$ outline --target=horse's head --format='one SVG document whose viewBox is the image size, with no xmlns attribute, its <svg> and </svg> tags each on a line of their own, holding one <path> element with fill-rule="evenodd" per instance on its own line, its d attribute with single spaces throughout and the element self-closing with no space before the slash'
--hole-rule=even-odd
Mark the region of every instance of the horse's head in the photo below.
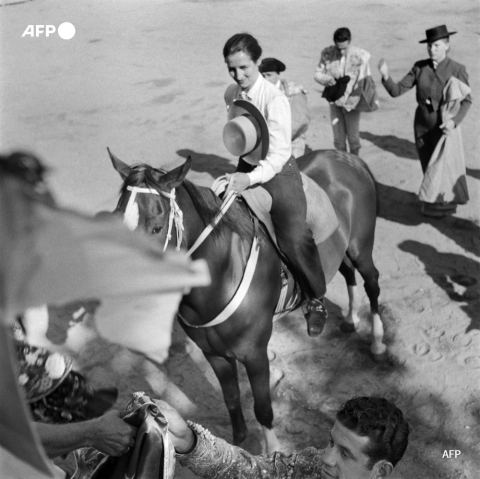
<svg viewBox="0 0 480 479">
<path fill-rule="evenodd" d="M 175 200 L 176 195 L 175 191 L 182 183 L 192 164 L 192 160 L 189 156 L 184 164 L 169 172 L 152 167 L 146 164 L 141 164 L 130 166 L 120 160 L 107 149 L 114 168 L 120 175 L 124 181 L 121 191 L 121 195 L 114 213 L 121 213 L 124 217 L 124 221 L 130 229 L 134 230 L 139 227 L 144 229 L 148 234 L 158 236 L 160 242 L 167 244 L 170 238 L 173 228 L 175 227 L 178 241 L 177 249 L 180 245 L 183 226 L 182 219 L 182 213 Z"/>
</svg>

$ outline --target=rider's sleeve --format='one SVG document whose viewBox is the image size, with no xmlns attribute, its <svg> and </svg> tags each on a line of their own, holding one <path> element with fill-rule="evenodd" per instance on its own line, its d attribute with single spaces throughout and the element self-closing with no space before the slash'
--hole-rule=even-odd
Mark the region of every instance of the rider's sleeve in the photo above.
<svg viewBox="0 0 480 479">
<path fill-rule="evenodd" d="M 264 183 L 273 178 L 276 174 L 280 172 L 291 156 L 291 132 L 292 126 L 290 105 L 287 97 L 284 94 L 276 96 L 270 100 L 266 107 L 265 117 L 269 131 L 269 149 L 265 159 L 259 161 L 259 165 L 251 172 L 247 174 L 250 180 L 250 184 Z"/>
<path fill-rule="evenodd" d="M 235 478 L 250 479 L 271 479 L 295 477 L 297 479 L 321 479 L 322 452 L 314 448 L 308 448 L 300 453 L 285 454 L 278 452 L 255 456 L 240 448 L 230 445 L 225 441 L 212 435 L 209 431 L 199 425 L 188 421 L 189 425 L 197 437 L 197 442 L 193 452 L 183 455 L 177 453 L 177 458 L 182 466 L 187 467 L 197 475 L 206 479 L 231 479 Z"/>
</svg>

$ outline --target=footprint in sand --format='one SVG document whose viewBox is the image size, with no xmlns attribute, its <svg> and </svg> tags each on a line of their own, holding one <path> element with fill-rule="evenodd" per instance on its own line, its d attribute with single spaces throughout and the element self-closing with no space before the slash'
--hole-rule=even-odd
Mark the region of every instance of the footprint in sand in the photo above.
<svg viewBox="0 0 480 479">
<path fill-rule="evenodd" d="M 445 331 L 434 326 L 431 327 L 426 329 L 424 329 L 425 334 L 430 338 L 432 339 L 436 339 L 444 335 L 445 333 Z"/>
<path fill-rule="evenodd" d="M 480 369 L 480 356 L 471 356 L 464 359 L 464 361 L 465 365 L 470 369 Z"/>
<path fill-rule="evenodd" d="M 430 346 L 429 344 L 424 342 L 421 342 L 414 345 L 413 348 L 414 353 L 419 356 L 423 356 L 427 355 L 430 351 Z"/>
<path fill-rule="evenodd" d="M 435 362 L 443 359 L 443 355 L 439 352 L 435 350 L 431 350 L 431 345 L 423 341 L 418 343 L 413 346 L 413 352 L 418 356 L 424 356 L 430 361 Z"/>
<path fill-rule="evenodd" d="M 464 347 L 468 346 L 471 342 L 471 336 L 467 335 L 464 333 L 458 333 L 460 334 L 456 334 L 453 338 L 453 343 L 458 347 Z"/>
</svg>

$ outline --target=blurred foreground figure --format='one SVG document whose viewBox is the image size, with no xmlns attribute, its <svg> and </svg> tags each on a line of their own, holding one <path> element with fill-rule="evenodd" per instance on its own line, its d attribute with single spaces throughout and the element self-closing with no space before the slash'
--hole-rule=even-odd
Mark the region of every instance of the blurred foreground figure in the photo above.
<svg viewBox="0 0 480 479">
<path fill-rule="evenodd" d="M 449 58 L 448 54 L 450 47 L 449 37 L 457 32 L 449 32 L 444 24 L 425 31 L 427 37 L 418 43 L 427 43 L 428 59 L 416 62 L 408 74 L 398 84 L 391 78 L 387 64 L 384 59 L 380 60 L 378 67 L 382 77 L 382 82 L 388 93 L 393 97 L 398 97 L 416 86 L 416 99 L 418 104 L 415 114 L 414 124 L 415 142 L 422 169 L 425 176 L 420 191 L 420 198 L 423 202 L 422 207 L 423 215 L 440 217 L 456 212 L 456 204 L 464 204 L 469 200 L 466 179 L 466 170 L 462 138 L 459 126 L 471 105 L 470 89 L 465 66 Z"/>
<path fill-rule="evenodd" d="M 45 167 L 32 154 L 16 153 L 9 156 L 0 156 L 0 389 L 2 396 L 0 407 L 0 477 L 55 477 L 53 469 L 48 461 L 30 424 L 31 418 L 17 379 L 15 354 L 10 331 L 16 316 L 29 308 L 83 299 L 95 299 L 114 302 L 118 300 L 123 305 L 143 299 L 146 305 L 152 297 L 156 302 L 163 299 L 163 312 L 148 324 L 142 322 L 144 310 L 139 308 L 126 317 L 121 314 L 98 318 L 97 328 L 108 339 L 132 348 L 151 357 L 165 359 L 168 350 L 174 313 L 185 289 L 208 284 L 210 280 L 204 263 L 194 264 L 180 253 L 162 254 L 156 244 L 139 234 L 133 234 L 119 221 L 112 218 L 95 219 L 57 207 L 44 182 Z M 47 436 L 56 438 L 60 427 L 65 429 L 60 434 L 64 445 L 76 438 L 87 438 L 85 430 L 77 436 L 67 429 L 78 425 L 39 425 L 52 428 Z M 92 427 L 98 434 L 100 429 L 98 420 L 105 426 L 104 432 L 126 427 L 120 419 L 111 428 L 113 412 L 95 421 Z M 108 443 L 100 441 L 96 442 L 98 447 L 108 448 Z M 163 339 L 161 352 L 155 344 Z"/>
<path fill-rule="evenodd" d="M 378 479 L 390 477 L 397 462 L 403 457 L 408 443 L 409 426 L 400 409 L 385 399 L 373 397 L 356 397 L 347 401 L 336 414 L 336 421 L 330 433 L 329 445 L 323 451 L 310 446 L 300 453 L 286 454 L 278 452 L 255 456 L 240 448 L 230 445 L 225 441 L 214 436 L 201 426 L 190 421 L 185 422 L 176 410 L 163 401 L 156 401 L 162 413 L 168 420 L 170 437 L 180 463 L 201 477 L 208 479 L 212 478 L 273 479 L 291 477 L 298 479 Z"/>
</svg>

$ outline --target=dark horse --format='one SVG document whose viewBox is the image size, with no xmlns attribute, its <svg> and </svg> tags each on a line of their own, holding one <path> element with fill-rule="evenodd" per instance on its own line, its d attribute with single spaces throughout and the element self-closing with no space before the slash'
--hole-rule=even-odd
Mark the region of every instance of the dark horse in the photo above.
<svg viewBox="0 0 480 479">
<path fill-rule="evenodd" d="M 245 299 L 227 321 L 215 326 L 204 328 L 190 327 L 180 321 L 187 335 L 200 347 L 220 382 L 233 427 L 233 440 L 236 445 L 245 439 L 247 430 L 241 407 L 237 373 L 237 360 L 245 366 L 253 393 L 255 414 L 264 431 L 267 451 L 274 451 L 279 445 L 272 427 L 273 415 L 270 395 L 267 347 L 272 331 L 272 320 L 282 286 L 281 261 L 271 240 L 263 230 L 255 230 L 247 207 L 243 201 L 236 201 L 210 235 L 192 255 L 193 259 L 204 258 L 208 263 L 212 280 L 211 286 L 193 289 L 182 300 L 178 313 L 191 325 L 204 325 L 221 313 L 234 295 L 241 281 L 255 233 L 260 245 L 258 263 Z M 340 269 L 346 280 L 349 292 L 349 312 L 342 326 L 343 330 L 353 331 L 358 324 L 355 273 L 357 268 L 365 282 L 365 288 L 371 304 L 373 337 L 371 353 L 381 359 L 387 352 L 382 340 L 383 328 L 378 309 L 378 273 L 372 259 L 377 207 L 375 183 L 367 165 L 356 156 L 334 150 L 314 151 L 298 160 L 300 168 L 326 191 L 338 216 L 340 227 L 332 236 L 318 246 L 327 281 Z M 114 167 L 120 174 L 124 181 L 116 211 L 124 213 L 136 200 L 135 210 L 128 220 L 131 228 L 141 227 L 149 234 L 158 236 L 163 245 L 167 236 L 172 199 L 162 195 L 174 193 L 176 202 L 183 215 L 182 247 L 189 248 L 218 212 L 221 201 L 209 188 L 197 186 L 184 178 L 191 166 L 191 159 L 168 173 L 144 164 L 131 167 L 121 161 L 109 152 Z M 138 192 L 151 194 L 138 194 L 132 198 L 133 187 L 144 188 Z"/>
</svg>

